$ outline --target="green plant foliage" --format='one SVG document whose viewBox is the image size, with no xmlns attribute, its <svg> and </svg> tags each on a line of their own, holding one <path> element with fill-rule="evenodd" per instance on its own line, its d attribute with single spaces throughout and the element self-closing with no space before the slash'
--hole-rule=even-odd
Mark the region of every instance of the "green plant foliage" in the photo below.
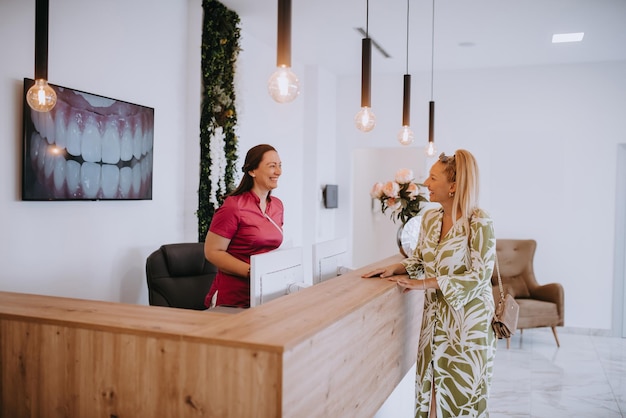
<svg viewBox="0 0 626 418">
<path fill-rule="evenodd" d="M 227 190 L 215 190 L 220 205 L 225 195 L 234 189 L 235 165 L 237 158 L 237 139 L 235 132 L 237 117 L 235 106 L 234 74 L 236 61 L 240 50 L 239 41 L 240 37 L 239 16 L 216 0 L 203 0 L 202 4 L 204 13 L 201 52 L 202 82 L 202 95 L 200 129 L 200 177 L 198 194 L 199 202 L 197 210 L 199 242 L 204 241 L 213 215 L 216 209 L 209 199 L 211 188 L 210 176 L 211 168 L 210 141 L 217 128 L 221 127 L 225 136 L 224 150 L 226 157 L 225 184 Z"/>
</svg>

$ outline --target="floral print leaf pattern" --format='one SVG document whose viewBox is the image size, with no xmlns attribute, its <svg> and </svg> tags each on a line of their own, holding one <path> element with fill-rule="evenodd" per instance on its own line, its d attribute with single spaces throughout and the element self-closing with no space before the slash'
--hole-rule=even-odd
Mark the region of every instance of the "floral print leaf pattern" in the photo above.
<svg viewBox="0 0 626 418">
<path fill-rule="evenodd" d="M 426 291 L 424 299 L 424 311 L 420 335 L 416 382 L 416 417 L 427 417 L 430 406 L 431 387 L 434 383 L 437 398 L 438 416 L 451 417 L 488 417 L 487 402 L 496 347 L 496 339 L 491 326 L 494 309 L 491 281 L 495 258 L 495 237 L 492 220 L 484 211 L 478 210 L 473 213 L 469 222 L 464 218 L 459 219 L 445 237 L 440 237 L 443 214 L 442 209 L 431 209 L 424 212 L 417 247 L 412 256 L 402 262 L 411 278 L 436 277 L 441 290 L 430 289 Z"/>
</svg>

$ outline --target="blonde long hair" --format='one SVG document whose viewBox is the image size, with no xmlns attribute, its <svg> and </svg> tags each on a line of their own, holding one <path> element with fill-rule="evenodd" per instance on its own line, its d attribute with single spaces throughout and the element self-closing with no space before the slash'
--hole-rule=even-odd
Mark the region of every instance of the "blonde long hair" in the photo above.
<svg viewBox="0 0 626 418">
<path fill-rule="evenodd" d="M 469 220 L 474 211 L 478 209 L 479 191 L 479 169 L 475 158 L 468 150 L 460 149 L 455 151 L 454 155 L 451 157 L 440 156 L 440 160 L 445 166 L 444 170 L 447 176 L 448 181 L 452 182 L 456 182 L 456 190 L 453 201 L 452 219 L 457 219 L 457 211 L 461 211 L 461 216 L 465 218 L 465 223 L 469 228 Z"/>
</svg>

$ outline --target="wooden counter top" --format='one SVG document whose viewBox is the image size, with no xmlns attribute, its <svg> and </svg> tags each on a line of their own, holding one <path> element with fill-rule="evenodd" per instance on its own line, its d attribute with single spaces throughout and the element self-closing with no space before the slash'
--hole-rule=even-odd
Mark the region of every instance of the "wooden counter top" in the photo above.
<svg viewBox="0 0 626 418">
<path fill-rule="evenodd" d="M 361 274 L 376 267 L 399 261 L 402 257 L 398 255 L 262 305 L 234 314 L 215 311 L 199 311 L 5 292 L 0 292 L 0 330 L 1 416 L 152 417 L 156 416 L 261 417 L 321 417 L 370 416 L 377 410 L 415 361 L 423 298 L 422 292 L 402 293 L 395 283 L 382 279 L 362 279 Z"/>
<path fill-rule="evenodd" d="M 0 318 L 88 328 L 98 330 L 119 331 L 164 336 L 181 336 L 206 327 L 209 322 L 213 322 L 220 318 L 227 318 L 232 315 L 224 313 L 210 312 L 202 315 L 202 312 L 183 309 L 128 304 L 90 300 L 7 292 L 0 292 Z"/>
</svg>

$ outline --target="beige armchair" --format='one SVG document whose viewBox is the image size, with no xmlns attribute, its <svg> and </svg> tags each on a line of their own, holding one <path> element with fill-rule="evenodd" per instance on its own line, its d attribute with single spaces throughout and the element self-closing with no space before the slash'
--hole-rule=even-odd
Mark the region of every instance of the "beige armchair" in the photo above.
<svg viewBox="0 0 626 418">
<path fill-rule="evenodd" d="M 551 327 L 556 343 L 560 347 L 556 326 L 564 326 L 564 291 L 561 284 L 555 283 L 540 285 L 535 278 L 533 267 L 533 260 L 537 244 L 535 240 L 529 239 L 524 240 L 518 239 L 498 239 L 496 246 L 501 276 L 505 293 L 510 293 L 519 305 L 518 331 L 522 332 L 525 328 Z M 497 276 L 495 269 L 492 280 L 494 299 L 498 303 L 499 295 Z M 507 340 L 507 349 L 511 341 Z"/>
</svg>

